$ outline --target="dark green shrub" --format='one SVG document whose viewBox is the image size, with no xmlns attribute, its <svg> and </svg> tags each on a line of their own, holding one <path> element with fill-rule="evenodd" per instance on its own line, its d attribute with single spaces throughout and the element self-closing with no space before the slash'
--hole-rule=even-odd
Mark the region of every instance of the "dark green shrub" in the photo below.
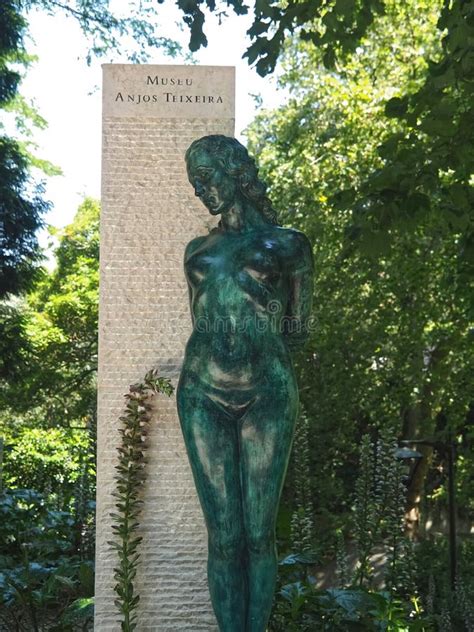
<svg viewBox="0 0 474 632">
<path fill-rule="evenodd" d="M 53 510 L 42 495 L 31 489 L 5 490 L 0 496 L 0 605 L 0 629 L 22 632 L 85 630 L 90 629 L 92 618 L 92 602 L 94 573 L 92 560 L 84 558 L 83 553 L 77 545 L 78 539 L 76 531 L 79 526 L 72 512 Z M 92 513 L 94 507 L 91 503 L 89 508 Z"/>
</svg>

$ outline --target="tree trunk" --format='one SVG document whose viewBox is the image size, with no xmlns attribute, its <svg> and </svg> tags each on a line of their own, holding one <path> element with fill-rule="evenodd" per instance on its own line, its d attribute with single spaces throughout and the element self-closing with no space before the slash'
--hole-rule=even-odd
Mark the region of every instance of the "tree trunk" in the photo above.
<svg viewBox="0 0 474 632">
<path fill-rule="evenodd" d="M 424 491 L 425 481 L 431 464 L 433 453 L 433 446 L 414 443 L 413 447 L 422 454 L 422 458 L 412 467 L 412 473 L 407 493 L 407 506 L 405 516 L 406 535 L 413 540 L 418 539 L 420 523 L 420 506 Z M 407 441 L 414 440 L 432 440 L 435 423 L 433 419 L 430 403 L 432 396 L 431 386 L 428 382 L 423 388 L 422 393 L 423 397 L 422 401 L 408 409 L 405 413 L 403 421 L 403 439 Z"/>
</svg>

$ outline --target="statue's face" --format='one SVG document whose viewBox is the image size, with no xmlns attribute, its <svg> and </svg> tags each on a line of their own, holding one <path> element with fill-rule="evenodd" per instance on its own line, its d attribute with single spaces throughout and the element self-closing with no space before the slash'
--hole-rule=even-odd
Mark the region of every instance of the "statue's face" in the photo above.
<svg viewBox="0 0 474 632">
<path fill-rule="evenodd" d="M 215 157 L 203 151 L 201 152 L 195 152 L 189 159 L 187 163 L 188 178 L 195 191 L 195 195 L 199 197 L 203 203 L 212 215 L 217 215 L 227 210 L 234 204 L 238 190 L 238 186 L 235 178 L 225 173 L 223 168 Z"/>
</svg>

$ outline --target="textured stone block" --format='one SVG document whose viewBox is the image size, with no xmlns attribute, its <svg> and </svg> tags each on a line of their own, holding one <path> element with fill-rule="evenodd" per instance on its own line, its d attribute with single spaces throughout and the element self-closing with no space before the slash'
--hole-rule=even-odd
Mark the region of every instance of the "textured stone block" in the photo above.
<svg viewBox="0 0 474 632">
<path fill-rule="evenodd" d="M 187 291 L 182 262 L 185 245 L 192 237 L 206 233 L 213 224 L 206 210 L 194 196 L 186 175 L 183 153 L 194 139 L 213 133 L 234 134 L 234 69 L 221 67 L 126 65 L 104 65 L 102 208 L 101 220 L 99 354 L 96 603 L 95 631 L 100 632 L 117 631 L 121 628 L 114 603 L 113 573 L 117 558 L 106 542 L 111 538 L 111 519 L 118 434 L 118 420 L 129 385 L 140 380 L 148 369 L 156 367 L 176 384 L 190 325 Z M 176 412 L 175 400 L 160 396 L 155 399 L 151 431 L 147 482 L 143 489 L 144 507 L 141 523 L 141 563 L 136 583 L 140 598 L 138 632 L 213 631 L 217 629 L 208 594 L 206 576 L 207 542 L 204 522 L 194 487 Z M 185 99 L 187 95 L 220 95 L 222 100 L 205 101 Z M 127 100 L 129 95 L 156 94 L 156 100 Z M 184 97 L 173 102 L 166 92 Z"/>
</svg>

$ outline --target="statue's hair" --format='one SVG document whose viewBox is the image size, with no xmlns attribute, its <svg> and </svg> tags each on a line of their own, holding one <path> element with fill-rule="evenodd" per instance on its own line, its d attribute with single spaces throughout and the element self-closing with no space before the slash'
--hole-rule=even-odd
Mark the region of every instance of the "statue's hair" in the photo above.
<svg viewBox="0 0 474 632">
<path fill-rule="evenodd" d="M 194 141 L 186 151 L 185 158 L 187 165 L 192 156 L 196 153 L 203 150 L 217 159 L 221 164 L 225 172 L 237 179 L 242 195 L 255 204 L 256 208 L 267 222 L 275 225 L 279 225 L 276 212 L 270 200 L 266 194 L 266 185 L 258 176 L 258 171 L 254 159 L 250 157 L 245 147 L 234 138 L 221 135 L 208 135 Z"/>
</svg>

